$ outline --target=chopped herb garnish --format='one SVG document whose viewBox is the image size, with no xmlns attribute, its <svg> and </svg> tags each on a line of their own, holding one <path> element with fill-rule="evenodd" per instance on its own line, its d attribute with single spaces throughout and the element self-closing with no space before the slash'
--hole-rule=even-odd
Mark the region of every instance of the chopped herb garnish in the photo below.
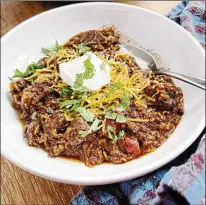
<svg viewBox="0 0 206 205">
<path fill-rule="evenodd" d="M 93 131 L 95 131 L 99 128 L 98 127 L 100 121 L 96 118 L 90 128 L 92 132 Z"/>
<path fill-rule="evenodd" d="M 102 127 L 98 127 L 100 121 L 96 118 L 92 124 L 89 130 L 84 131 L 80 131 L 79 134 L 83 137 L 87 136 L 87 135 L 100 129 Z"/>
<path fill-rule="evenodd" d="M 116 82 L 109 90 L 108 94 L 106 95 L 111 96 L 112 95 L 115 89 L 119 89 L 123 87 L 123 84 L 120 82 Z"/>
<path fill-rule="evenodd" d="M 116 120 L 116 122 L 118 122 L 122 123 L 127 121 L 127 118 L 122 115 L 117 115 Z"/>
<path fill-rule="evenodd" d="M 85 54 L 87 52 L 91 50 L 91 48 L 87 46 L 86 47 L 86 43 L 82 43 L 77 46 L 78 52 L 80 56 Z"/>
<path fill-rule="evenodd" d="M 116 135 L 113 127 L 109 125 L 107 128 L 108 133 L 109 137 L 112 141 L 113 143 Z"/>
<path fill-rule="evenodd" d="M 86 87 L 83 85 L 83 81 L 86 79 L 89 79 L 93 77 L 95 73 L 94 65 L 92 64 L 90 60 L 91 60 L 91 56 L 87 56 L 89 57 L 84 61 L 84 65 L 86 69 L 85 68 L 85 72 L 80 74 L 76 74 L 76 79 L 74 83 L 74 85 L 72 89 L 77 91 L 82 92 L 86 91 Z"/>
<path fill-rule="evenodd" d="M 89 79 L 93 77 L 95 73 L 94 65 L 92 64 L 90 60 L 91 60 L 91 56 L 87 56 L 89 57 L 84 61 L 84 65 L 86 69 L 83 75 L 84 80 L 85 79 Z"/>
<path fill-rule="evenodd" d="M 80 108 L 80 103 L 77 103 L 73 105 L 70 110 L 74 110 L 78 108 L 79 106 Z"/>
<path fill-rule="evenodd" d="M 73 91 L 71 87 L 70 86 L 66 86 L 62 88 L 61 96 L 70 95 L 71 95 Z"/>
<path fill-rule="evenodd" d="M 121 107 L 124 109 L 128 108 L 130 104 L 130 98 L 128 92 L 124 92 L 120 98 L 121 102 L 120 103 Z"/>
<path fill-rule="evenodd" d="M 100 65 L 100 68 L 102 72 L 105 68 L 107 64 L 110 65 L 118 64 L 118 62 L 115 62 L 112 58 L 111 60 L 105 61 Z"/>
<path fill-rule="evenodd" d="M 110 110 L 105 113 L 105 118 L 111 119 L 115 120 L 118 114 Z"/>
<path fill-rule="evenodd" d="M 88 122 L 93 122 L 94 118 L 94 114 L 89 111 L 88 112 L 85 108 L 81 107 L 77 107 L 79 108 L 74 109 L 80 113 L 80 114 L 84 119 L 85 120 Z"/>
<path fill-rule="evenodd" d="M 81 100 L 66 100 L 61 103 L 60 104 L 60 108 L 64 108 L 68 106 L 69 105 L 74 105 L 81 102 L 79 101 Z"/>
<path fill-rule="evenodd" d="M 125 110 L 121 105 L 116 108 L 119 112 L 123 112 Z"/>
<path fill-rule="evenodd" d="M 84 86 L 83 85 L 83 74 L 76 74 L 76 79 L 74 83 L 74 86 L 71 88 L 76 91 L 82 92 L 86 91 L 86 87 Z"/>
<path fill-rule="evenodd" d="M 110 140 L 111 138 L 112 143 L 115 144 L 116 144 L 117 140 L 125 135 L 125 134 L 124 130 L 119 131 L 118 135 L 117 133 L 116 135 L 115 131 L 113 127 L 109 125 L 107 129 L 109 137 Z"/>
<path fill-rule="evenodd" d="M 24 72 L 19 71 L 18 69 L 14 70 L 14 74 L 15 73 L 13 77 L 11 78 L 16 78 L 16 77 L 20 78 L 24 78 L 28 77 L 34 73 L 37 69 L 42 69 L 43 67 L 43 65 L 38 63 L 30 63 L 32 64 L 28 65 L 26 71 Z"/>
<path fill-rule="evenodd" d="M 118 139 L 124 136 L 125 134 L 124 130 L 120 130 L 118 134 Z"/>
<path fill-rule="evenodd" d="M 95 42 L 89 42 L 87 43 L 81 43 L 77 46 L 76 47 L 80 56 L 84 55 L 85 53 L 91 50 L 90 46 L 89 48 L 88 45 L 95 44 Z"/>
<path fill-rule="evenodd" d="M 118 122 L 122 123 L 127 121 L 127 118 L 114 112 L 110 110 L 105 113 L 105 118 L 110 119 L 116 120 L 116 122 Z"/>
<path fill-rule="evenodd" d="M 62 46 L 58 44 L 58 41 L 56 41 L 55 46 L 52 48 L 42 48 L 42 52 L 47 55 L 53 57 L 54 57 L 59 50 L 63 48 Z"/>
</svg>

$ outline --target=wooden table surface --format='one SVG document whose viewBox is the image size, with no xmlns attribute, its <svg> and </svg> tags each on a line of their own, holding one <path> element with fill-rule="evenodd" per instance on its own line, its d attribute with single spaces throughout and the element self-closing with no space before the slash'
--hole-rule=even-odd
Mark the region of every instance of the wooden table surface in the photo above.
<svg viewBox="0 0 206 205">
<path fill-rule="evenodd" d="M 1 155 L 1 204 L 12 205 L 61 205 L 68 204 L 72 197 L 84 186 L 79 186 L 60 183 L 55 182 L 38 177 L 23 170 L 10 162 L 5 158 Z M 68 4 L 68 2 L 1 2 L 1 36 L 5 35 L 7 32 L 20 23 L 25 20 L 44 11 L 63 5 Z M 150 1 L 120 1 L 125 3 L 134 4 L 142 7 L 147 8 L 162 14 L 166 13 L 178 3 L 177 1 L 158 1 L 154 2 Z"/>
</svg>

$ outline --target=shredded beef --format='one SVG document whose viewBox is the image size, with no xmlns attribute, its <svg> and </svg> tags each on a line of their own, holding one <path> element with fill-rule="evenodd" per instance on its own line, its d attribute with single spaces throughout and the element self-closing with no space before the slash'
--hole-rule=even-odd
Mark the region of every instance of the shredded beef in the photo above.
<svg viewBox="0 0 206 205">
<path fill-rule="evenodd" d="M 158 110 L 175 112 L 175 114 L 178 113 L 176 114 L 182 115 L 184 112 L 183 98 L 183 94 L 180 88 L 176 87 L 173 82 L 171 82 L 168 78 L 168 76 L 163 77 L 163 76 L 160 77 L 161 81 L 165 82 L 163 83 L 158 83 L 160 84 L 153 83 L 153 84 L 148 86 L 144 89 L 145 93 L 149 96 L 151 96 L 155 95 L 155 103 L 154 105 Z M 170 84 L 165 84 L 165 83 L 169 83 Z"/>
<path fill-rule="evenodd" d="M 45 133 L 50 134 L 54 132 L 58 133 L 62 133 L 66 130 L 68 126 L 68 122 L 65 119 L 64 115 L 58 111 L 57 111 L 51 115 L 51 116 L 46 119 L 43 125 L 44 134 Z"/>
<path fill-rule="evenodd" d="M 29 84 L 30 86 L 30 82 L 27 81 L 23 79 L 21 79 L 14 82 L 11 82 L 10 87 L 12 95 L 13 94 L 18 94 L 24 90 L 24 88 L 26 88 Z"/>
<path fill-rule="evenodd" d="M 21 79 L 14 82 L 11 82 L 10 85 L 10 90 L 12 97 L 12 106 L 19 111 L 19 115 L 22 120 L 27 120 L 29 118 L 29 114 L 24 107 L 21 101 L 23 92 L 26 87 L 30 85 L 30 82 L 27 81 L 23 79 Z"/>
<path fill-rule="evenodd" d="M 104 160 L 102 151 L 101 147 L 98 142 L 96 135 L 90 135 L 92 136 L 87 136 L 87 140 L 84 142 L 83 143 L 80 150 L 80 154 L 79 156 L 80 158 L 88 167 L 92 167 L 97 164 L 101 164 L 103 161 Z"/>
<path fill-rule="evenodd" d="M 48 96 L 52 91 L 51 87 L 45 83 L 40 83 L 42 84 L 37 83 L 36 84 L 29 86 L 28 87 L 24 89 L 21 100 L 22 104 L 26 109 L 31 110 L 36 107 L 40 107 L 44 102 L 44 98 Z"/>
<path fill-rule="evenodd" d="M 105 155 L 104 153 L 105 160 L 107 160 L 115 164 L 118 164 L 123 163 L 132 159 L 135 158 L 136 154 L 135 155 L 133 154 L 127 154 L 121 151 L 116 144 L 111 143 L 113 142 L 107 141 L 107 146 L 104 147 L 104 151 Z"/>
<path fill-rule="evenodd" d="M 113 56 L 115 51 L 118 51 L 119 49 L 119 39 L 120 35 L 116 33 L 115 29 L 112 27 L 109 28 L 100 30 L 91 30 L 77 34 L 77 35 L 69 39 L 69 41 L 64 45 L 67 47 L 73 47 L 78 45 L 81 43 L 88 43 L 88 45 L 87 46 L 91 48 L 92 51 L 97 52 L 98 52 L 104 56 L 108 55 Z"/>
<path fill-rule="evenodd" d="M 37 140 L 39 135 L 40 129 L 40 127 L 38 121 L 33 121 L 25 125 L 24 132 L 24 138 L 26 138 L 28 142 L 29 145 L 32 146 L 36 146 L 38 145 L 38 141 Z"/>
</svg>

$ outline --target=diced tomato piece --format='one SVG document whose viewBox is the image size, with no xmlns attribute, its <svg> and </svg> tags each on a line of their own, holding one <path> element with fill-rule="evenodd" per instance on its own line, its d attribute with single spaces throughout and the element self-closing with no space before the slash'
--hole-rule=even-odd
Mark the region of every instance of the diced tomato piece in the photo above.
<svg viewBox="0 0 206 205">
<path fill-rule="evenodd" d="M 118 147 L 125 152 L 129 154 L 139 154 L 140 152 L 140 147 L 138 141 L 135 137 L 131 136 L 126 136 L 124 137 L 119 139 L 118 142 Z"/>
</svg>

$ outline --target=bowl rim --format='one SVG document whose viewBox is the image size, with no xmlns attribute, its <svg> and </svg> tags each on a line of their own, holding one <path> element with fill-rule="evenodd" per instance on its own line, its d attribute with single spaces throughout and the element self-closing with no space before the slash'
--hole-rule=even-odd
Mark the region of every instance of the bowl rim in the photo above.
<svg viewBox="0 0 206 205">
<path fill-rule="evenodd" d="M 107 184 L 124 181 L 137 177 L 136 169 L 122 173 L 114 175 L 109 176 L 86 178 L 88 177 L 81 177 L 72 178 L 74 177 L 54 176 L 50 175 L 48 171 L 42 172 L 39 168 L 30 166 L 21 162 L 21 160 L 12 153 L 8 153 L 6 148 L 1 147 L 1 154 L 10 161 L 28 172 L 36 175 L 50 180 L 55 181 L 66 183 L 82 185 L 98 185 Z M 125 9 L 134 9 L 144 11 L 145 13 L 149 13 L 163 19 L 167 22 L 179 29 L 182 32 L 189 37 L 190 40 L 198 47 L 204 57 L 205 55 L 204 50 L 197 40 L 183 28 L 176 23 L 162 15 L 150 10 L 136 6 L 113 2 L 85 2 L 63 6 L 46 11 L 36 15 L 24 21 L 12 29 L 4 35 L 1 39 L 1 43 L 7 40 L 14 32 L 22 27 L 26 24 L 30 23 L 39 18 L 46 16 L 47 14 L 54 13 L 59 10 L 64 10 L 81 7 L 99 6 L 101 5 L 106 6 L 110 6 L 112 5 L 124 8 Z M 196 140 L 203 130 L 205 126 L 205 116 L 203 115 L 195 131 L 193 131 L 191 139 L 186 141 L 182 146 L 180 146 L 173 152 L 149 166 L 146 166 L 145 171 L 140 175 L 142 176 L 151 172 L 159 168 L 168 163 L 178 156 L 184 151 Z"/>
</svg>

